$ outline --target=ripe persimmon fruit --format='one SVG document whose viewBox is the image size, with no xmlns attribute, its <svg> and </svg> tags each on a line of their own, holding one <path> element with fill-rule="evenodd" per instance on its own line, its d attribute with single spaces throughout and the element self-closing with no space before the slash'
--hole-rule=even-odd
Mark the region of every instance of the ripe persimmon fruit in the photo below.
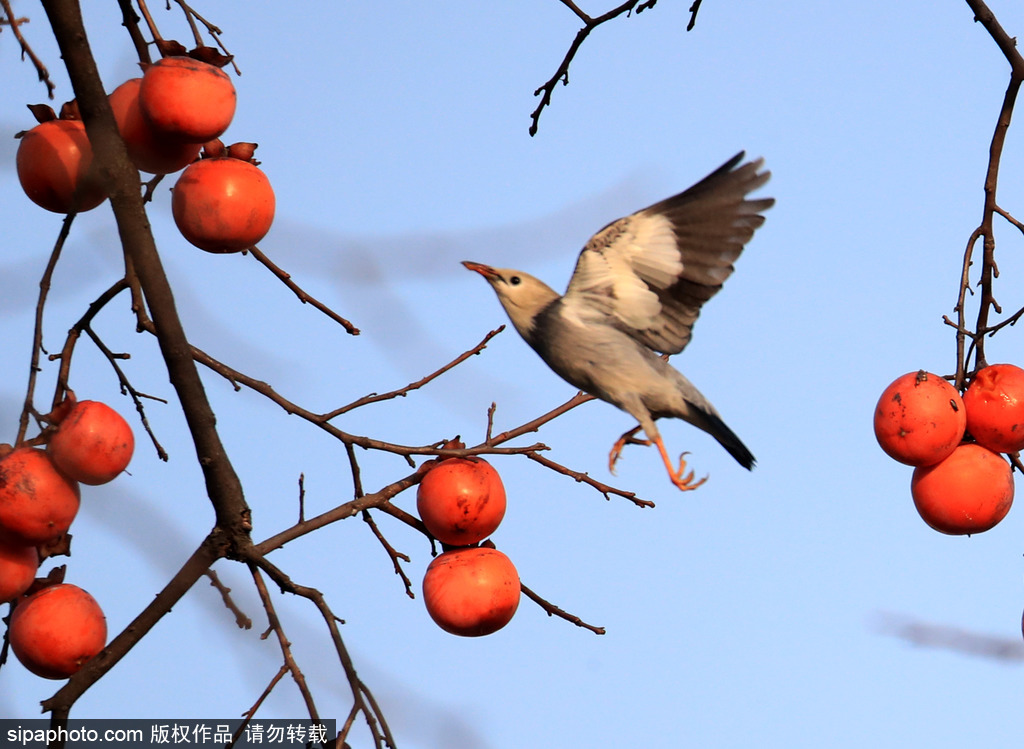
<svg viewBox="0 0 1024 749">
<path fill-rule="evenodd" d="M 421 520 L 433 536 L 445 544 L 456 546 L 468 546 L 484 540 L 498 527 L 506 511 L 506 494 L 498 472 L 483 459 L 448 458 L 430 467 L 420 484 L 417 493 L 417 507 Z"/>
<path fill-rule="evenodd" d="M 21 186 L 28 197 L 36 204 L 49 211 L 60 213 L 88 211 L 100 205 L 108 196 L 93 165 L 93 152 L 82 121 L 55 119 L 36 125 L 21 137 L 16 156 L 16 169 Z"/>
<path fill-rule="evenodd" d="M 106 619 L 100 606 L 90 594 L 76 586 L 66 582 L 46 587 L 19 601 L 15 607 L 11 619 L 9 634 L 11 649 L 22 664 L 35 675 L 50 679 L 63 679 L 71 676 L 105 647 L 107 635 Z"/>
<path fill-rule="evenodd" d="M 179 231 L 194 246 L 212 253 L 230 253 L 249 249 L 263 239 L 271 227 L 275 211 L 275 196 L 267 176 L 251 162 L 228 156 L 202 159 L 186 168 L 173 188 L 172 201 L 172 214 Z"/>
<path fill-rule="evenodd" d="M 126 469 L 132 457 L 134 449 L 134 437 L 131 427 L 119 413 L 102 402 L 88 400 L 76 401 L 61 419 L 47 446 L 47 452 L 58 469 L 71 479 L 89 485 L 99 485 L 111 481 Z"/>
<path fill-rule="evenodd" d="M 521 587 L 517 571 L 507 556 L 498 550 L 487 547 L 469 547 L 446 551 L 435 558 L 428 567 L 423 580 L 424 601 L 429 614 L 438 626 L 450 633 L 461 636 L 483 636 L 499 630 L 511 620 L 518 607 Z"/>
<path fill-rule="evenodd" d="M 1011 364 L 995 364 L 983 368 L 977 372 L 963 397 L 967 415 L 967 430 L 977 443 L 997 452 L 1014 453 L 1024 449 L 1024 369 Z"/>
<path fill-rule="evenodd" d="M 154 174 L 167 174 L 179 171 L 197 158 L 203 144 L 178 139 L 156 130 L 143 115 L 139 103 L 139 92 L 143 78 L 135 78 L 124 82 L 109 95 L 109 102 L 130 159 L 139 170 Z"/>
<path fill-rule="evenodd" d="M 220 136 L 231 123 L 236 108 L 236 93 L 230 78 L 221 68 L 186 56 L 173 56 L 161 59 L 147 68 L 143 76 L 138 95 L 141 112 L 154 129 L 172 138 L 201 144 Z"/>
<path fill-rule="evenodd" d="M 915 468 L 911 484 L 911 493 L 918 512 L 928 525 L 944 534 L 961 535 L 985 532 L 998 524 L 1007 514 L 1013 502 L 1014 486 L 1010 464 L 1000 455 L 976 443 L 966 443 L 957 447 L 952 454 L 937 464 Z"/>
<path fill-rule="evenodd" d="M 874 432 L 879 445 L 889 456 L 902 463 L 914 466 L 933 465 L 950 455 L 962 441 L 966 425 L 966 411 L 960 395 L 954 387 L 940 377 L 922 370 L 903 375 L 891 383 L 883 392 L 877 403 L 874 414 Z"/>
<path fill-rule="evenodd" d="M 36 547 L 19 545 L 14 544 L 5 539 L 0 539 L 0 603 L 10 602 L 23 594 L 33 583 L 39 564 L 39 557 Z"/>
<path fill-rule="evenodd" d="M 79 509 L 80 495 L 78 483 L 59 472 L 44 450 L 23 445 L 0 459 L 0 536 L 12 543 L 35 546 L 52 541 L 68 530 Z"/>
</svg>

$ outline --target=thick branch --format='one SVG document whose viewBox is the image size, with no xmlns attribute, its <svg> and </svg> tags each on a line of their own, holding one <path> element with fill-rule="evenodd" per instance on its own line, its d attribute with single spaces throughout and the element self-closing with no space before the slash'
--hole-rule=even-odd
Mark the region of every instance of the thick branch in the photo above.
<svg viewBox="0 0 1024 749">
<path fill-rule="evenodd" d="M 71 707 L 80 696 L 106 673 L 147 634 L 158 621 L 173 608 L 196 582 L 225 551 L 222 535 L 215 532 L 210 534 L 177 573 L 140 614 L 96 656 L 91 659 L 56 693 L 42 703 L 43 711 L 51 711 L 54 722 L 65 725 Z"/>
<path fill-rule="evenodd" d="M 208 495 L 215 508 L 218 526 L 237 532 L 240 543 L 250 525 L 249 509 L 244 500 L 241 484 L 228 459 L 215 427 L 215 418 L 207 398 L 176 309 L 171 288 L 162 266 L 143 206 L 139 174 L 129 160 L 115 123 L 85 32 L 78 3 L 74 0 L 44 0 L 43 3 L 69 73 L 96 160 L 109 188 L 110 199 L 122 244 L 138 277 L 149 307 L 161 351 L 167 367 L 170 380 L 179 397 L 205 478 Z"/>
</svg>

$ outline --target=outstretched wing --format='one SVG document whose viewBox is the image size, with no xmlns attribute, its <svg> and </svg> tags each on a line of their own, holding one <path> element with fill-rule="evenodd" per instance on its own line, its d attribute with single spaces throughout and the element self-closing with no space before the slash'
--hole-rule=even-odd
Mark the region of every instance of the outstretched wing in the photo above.
<svg viewBox="0 0 1024 749">
<path fill-rule="evenodd" d="M 747 195 L 767 182 L 771 172 L 759 172 L 764 160 L 751 161 L 736 168 L 745 155 L 742 151 L 711 174 L 682 193 L 611 223 L 591 238 L 582 251 L 563 300 L 565 313 L 588 322 L 600 320 L 621 329 L 655 351 L 674 355 L 683 349 L 691 337 L 691 330 L 703 304 L 717 293 L 734 268 L 733 264 L 764 218 L 760 213 L 774 205 L 774 198 L 746 199 Z"/>
</svg>

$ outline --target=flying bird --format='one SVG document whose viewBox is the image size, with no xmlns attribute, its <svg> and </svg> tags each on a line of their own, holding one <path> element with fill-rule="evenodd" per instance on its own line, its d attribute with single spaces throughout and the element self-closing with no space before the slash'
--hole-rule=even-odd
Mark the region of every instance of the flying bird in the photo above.
<svg viewBox="0 0 1024 749">
<path fill-rule="evenodd" d="M 761 213 L 774 205 L 774 198 L 747 199 L 747 195 L 765 184 L 771 176 L 759 159 L 740 165 L 745 153 L 741 152 L 684 192 L 608 224 L 585 243 L 564 296 L 524 272 L 464 261 L 463 266 L 482 275 L 489 282 L 517 331 L 555 373 L 577 388 L 615 406 L 637 418 L 638 426 L 622 435 L 610 450 L 608 468 L 612 471 L 626 443 L 656 445 L 673 484 L 682 491 L 698 488 L 708 477 L 695 481 L 693 470 L 686 474 L 685 452 L 674 466 L 655 423 L 664 416 L 682 419 L 710 434 L 744 467 L 751 470 L 756 459 L 704 395 L 666 360 L 686 347 L 702 305 L 715 295 L 734 270 L 733 264 L 764 219 Z M 647 440 L 633 437 L 642 428 Z"/>
</svg>

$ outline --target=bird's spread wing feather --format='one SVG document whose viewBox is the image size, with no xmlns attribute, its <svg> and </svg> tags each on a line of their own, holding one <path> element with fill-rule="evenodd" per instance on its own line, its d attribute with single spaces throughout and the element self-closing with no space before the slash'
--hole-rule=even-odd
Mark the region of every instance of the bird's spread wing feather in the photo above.
<svg viewBox="0 0 1024 749">
<path fill-rule="evenodd" d="M 603 321 L 621 329 L 655 351 L 672 354 L 680 352 L 690 340 L 692 327 L 704 303 L 711 298 L 733 271 L 733 264 L 755 231 L 765 220 L 760 214 L 775 202 L 770 198 L 747 200 L 746 195 L 767 182 L 770 172 L 760 172 L 761 159 L 736 168 L 743 157 L 742 152 L 707 177 L 684 192 L 610 224 L 590 239 L 581 253 L 564 299 L 564 313 L 583 322 Z"/>
</svg>

